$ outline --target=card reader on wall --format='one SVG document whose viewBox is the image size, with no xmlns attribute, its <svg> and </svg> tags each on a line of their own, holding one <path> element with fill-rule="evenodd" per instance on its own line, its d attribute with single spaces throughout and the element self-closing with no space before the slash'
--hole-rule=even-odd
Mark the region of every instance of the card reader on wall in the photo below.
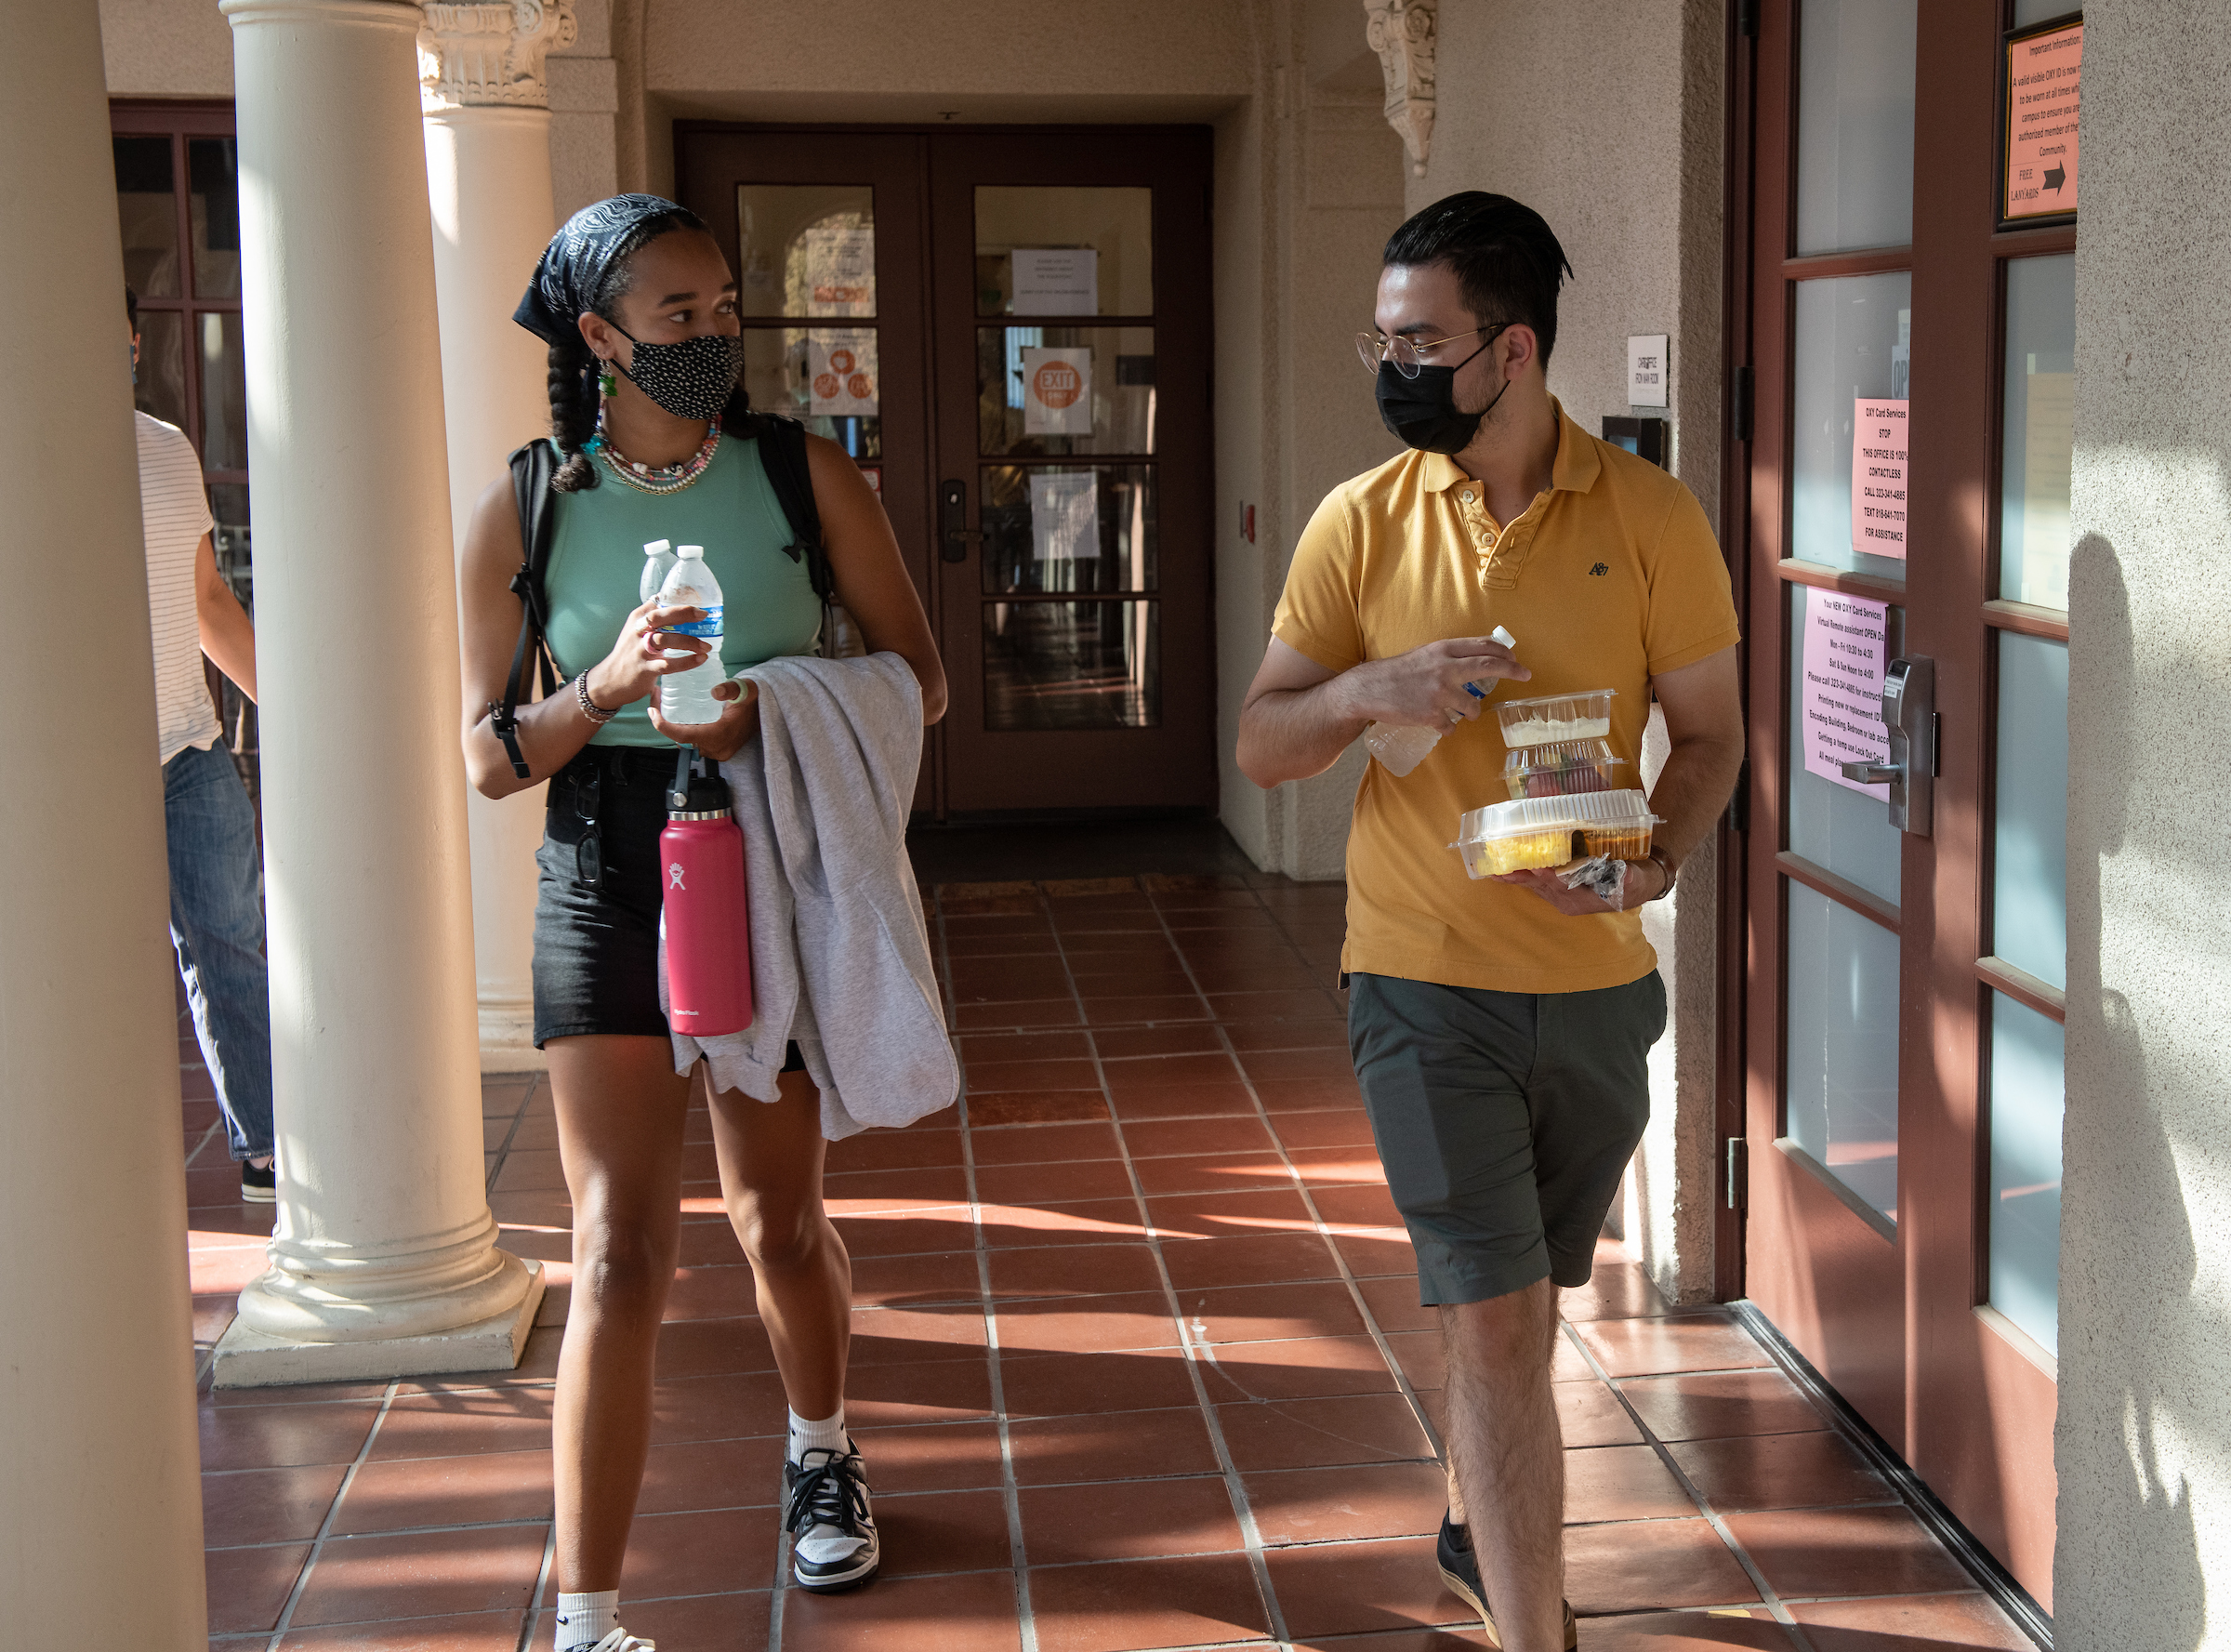
<svg viewBox="0 0 2231 1652">
<path fill-rule="evenodd" d="M 1670 422 L 1662 418 L 1604 416 L 1602 420 L 1602 436 L 1606 442 L 1637 455 L 1662 468 L 1667 464 Z"/>
</svg>

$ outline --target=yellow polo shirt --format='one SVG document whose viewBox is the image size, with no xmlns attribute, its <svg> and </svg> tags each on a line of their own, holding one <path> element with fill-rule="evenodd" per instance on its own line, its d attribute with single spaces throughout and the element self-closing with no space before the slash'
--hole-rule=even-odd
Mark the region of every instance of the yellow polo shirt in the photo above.
<svg viewBox="0 0 2231 1652">
<path fill-rule="evenodd" d="M 1497 703 L 1505 699 L 1613 688 L 1611 741 L 1617 755 L 1638 765 L 1653 678 L 1733 647 L 1739 636 L 1726 566 L 1699 505 L 1684 485 L 1657 466 L 1590 435 L 1556 407 L 1560 434 L 1551 486 L 1506 528 L 1488 516 L 1485 492 L 1447 456 L 1411 451 L 1332 490 L 1300 538 L 1274 624 L 1274 636 L 1335 673 L 1452 637 L 1485 636 L 1499 624 L 1517 639 L 1515 656 L 1534 673 L 1526 683 L 1498 682 L 1481 719 L 1453 727 L 1420 765 L 1402 779 L 1369 762 L 1356 796 L 1346 859 L 1349 892 L 1343 970 L 1498 991 L 1542 993 L 1601 989 L 1636 981 L 1657 965 L 1637 912 L 1568 918 L 1521 887 L 1469 879 L 1451 843 L 1464 811 L 1508 800 Z M 1639 770 L 1620 772 L 1639 787 Z"/>
</svg>

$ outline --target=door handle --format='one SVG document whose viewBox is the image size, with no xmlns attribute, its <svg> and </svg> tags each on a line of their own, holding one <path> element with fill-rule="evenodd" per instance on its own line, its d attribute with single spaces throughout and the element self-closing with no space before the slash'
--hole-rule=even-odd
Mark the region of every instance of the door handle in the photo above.
<svg viewBox="0 0 2231 1652">
<path fill-rule="evenodd" d="M 1934 779 L 1938 767 L 1938 717 L 1934 705 L 1934 660 L 1916 655 L 1890 660 L 1881 694 L 1881 718 L 1888 734 L 1888 762 L 1843 762 L 1840 766 L 1846 779 L 1868 785 L 1886 784 L 1889 787 L 1888 823 L 1913 835 L 1927 837 L 1932 832 Z"/>
<path fill-rule="evenodd" d="M 944 562 L 957 563 L 967 561 L 970 546 L 982 543 L 986 536 L 983 532 L 967 528 L 967 499 L 965 483 L 958 480 L 947 480 L 940 485 L 942 555 Z"/>
</svg>

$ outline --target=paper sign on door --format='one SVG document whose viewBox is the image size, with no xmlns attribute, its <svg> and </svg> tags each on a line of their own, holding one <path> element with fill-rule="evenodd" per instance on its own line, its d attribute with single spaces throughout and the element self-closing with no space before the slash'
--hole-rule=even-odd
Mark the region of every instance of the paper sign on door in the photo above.
<svg viewBox="0 0 2231 1652">
<path fill-rule="evenodd" d="M 2083 24 L 2079 23 L 2008 42 L 2006 160 L 2007 164 L 2002 217 L 2011 219 L 2074 213 L 2079 207 L 2079 114 Z"/>
<path fill-rule="evenodd" d="M 1852 533 L 1855 550 L 1903 560 L 1908 554 L 1908 401 L 1860 399 L 1855 401 L 1852 479 Z"/>
<path fill-rule="evenodd" d="M 799 235 L 807 289 L 807 314 L 820 316 L 872 316 L 875 312 L 875 252 L 873 229 L 823 224 L 810 227 Z"/>
<path fill-rule="evenodd" d="M 1021 350 L 1025 435 L 1090 435 L 1094 430 L 1090 377 L 1092 351 L 1088 348 L 1030 348 Z"/>
<path fill-rule="evenodd" d="M 1881 696 L 1885 676 L 1887 636 L 1887 605 L 1818 588 L 1808 588 L 1802 643 L 1802 691 L 1799 708 L 1802 723 L 1805 770 L 1849 789 L 1887 800 L 1887 786 L 1865 786 L 1843 777 L 1840 765 L 1845 761 L 1888 762 L 1888 732 L 1881 720 Z"/>
<path fill-rule="evenodd" d="M 1097 288 L 1097 250 L 1087 248 L 1016 249 L 1010 254 L 1012 277 L 1012 313 L 1018 315 L 1098 315 L 1099 310 Z"/>
<path fill-rule="evenodd" d="M 877 371 L 876 334 L 870 329 L 817 331 L 810 337 L 808 346 L 809 398 L 808 414 L 813 416 L 877 416 L 879 407 Z"/>
<path fill-rule="evenodd" d="M 1030 504 L 1034 560 L 1040 562 L 1092 560 L 1101 556 L 1096 472 L 1034 472 L 1030 479 Z"/>
</svg>

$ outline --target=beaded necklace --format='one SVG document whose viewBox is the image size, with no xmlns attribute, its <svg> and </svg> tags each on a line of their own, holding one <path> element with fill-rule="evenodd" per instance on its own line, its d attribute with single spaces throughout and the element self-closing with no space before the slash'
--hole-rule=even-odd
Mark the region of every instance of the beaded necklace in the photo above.
<svg viewBox="0 0 2231 1652">
<path fill-rule="evenodd" d="M 666 495 L 682 491 L 702 477 L 714 456 L 722 434 L 720 418 L 711 418 L 704 443 L 691 458 L 670 466 L 655 468 L 628 460 L 614 446 L 604 433 L 601 409 L 597 429 L 587 448 L 602 459 L 613 474 L 628 486 L 646 494 Z"/>
</svg>

